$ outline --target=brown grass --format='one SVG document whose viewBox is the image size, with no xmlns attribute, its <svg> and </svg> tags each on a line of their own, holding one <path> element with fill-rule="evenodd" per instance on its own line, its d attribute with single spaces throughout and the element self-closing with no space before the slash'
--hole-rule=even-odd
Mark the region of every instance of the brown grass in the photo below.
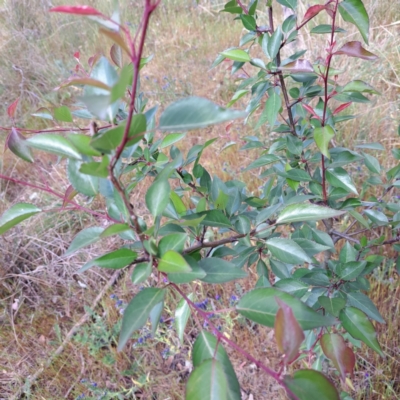
<svg viewBox="0 0 400 400">
<path fill-rule="evenodd" d="M 87 340 L 73 341 L 31 388 L 27 380 L 55 349 L 91 303 L 109 275 L 105 271 L 91 270 L 81 276 L 75 272 L 89 258 L 100 254 L 118 244 L 112 241 L 93 246 L 83 254 L 68 258 L 62 256 L 74 234 L 83 227 L 93 225 L 98 222 L 87 214 L 64 214 L 58 217 L 52 214 L 37 217 L 0 238 L 0 398 L 8 399 L 24 384 L 25 399 L 73 399 L 82 393 L 95 396 L 93 384 L 128 398 L 155 399 L 183 399 L 183 388 L 187 373 L 185 362 L 190 359 L 190 344 L 199 328 L 191 321 L 187 330 L 184 345 L 180 346 L 169 322 L 163 323 L 158 337 L 124 353 L 116 353 L 116 336 L 114 327 L 121 318 L 114 300 L 104 297 L 92 319 L 80 332 Z M 45 14 L 49 4 L 42 0 L 4 0 L 0 6 L 0 126 L 8 126 L 5 109 L 15 98 L 21 97 L 17 119 L 18 126 L 41 128 L 47 124 L 29 115 L 38 108 L 72 103 L 74 93 L 68 89 L 58 92 L 52 91 L 74 68 L 73 53 L 79 49 L 84 60 L 97 51 L 107 53 L 107 40 L 98 37 L 94 24 L 74 17 Z M 143 88 L 151 103 L 163 106 L 179 97 L 190 95 L 205 96 L 225 105 L 234 93 L 237 83 L 223 64 L 214 70 L 209 69 L 218 52 L 237 43 L 241 31 L 230 15 L 217 13 L 222 5 L 212 0 L 199 2 L 198 6 L 187 0 L 170 0 L 162 5 L 153 19 L 146 48 L 146 55 L 154 52 L 155 58 L 144 71 Z M 379 55 L 380 60 L 372 64 L 351 59 L 338 59 L 336 67 L 347 68 L 342 80 L 362 79 L 374 85 L 383 95 L 373 99 L 372 105 L 355 105 L 352 110 L 360 117 L 341 125 L 337 141 L 347 146 L 378 140 L 389 150 L 400 143 L 395 133 L 399 124 L 400 66 L 400 10 L 392 0 L 369 0 L 365 2 L 370 12 L 372 26 L 369 50 Z M 371 296 L 387 321 L 387 325 L 377 325 L 380 341 L 387 357 L 383 360 L 364 346 L 359 350 L 355 383 L 357 399 L 399 399 L 399 320 L 400 288 L 398 276 L 391 267 L 378 271 L 372 278 Z M 253 153 L 237 151 L 244 135 L 267 134 L 263 131 L 253 132 L 251 123 L 246 128 L 237 122 L 227 133 L 223 125 L 189 135 L 181 147 L 183 152 L 211 137 L 220 138 L 204 153 L 203 164 L 223 179 L 245 179 L 256 194 L 260 183 L 257 173 L 243 175 L 241 169 L 251 161 Z M 227 316 L 223 322 L 225 330 L 249 351 L 274 367 L 280 362 L 270 329 L 254 327 Z M 62 192 L 67 186 L 62 164 L 55 166 L 55 158 L 43 156 L 38 167 L 32 168 L 6 153 L 0 161 L 0 171 L 24 180 L 39 181 L 45 179 Z M 231 357 L 243 389 L 243 399 L 285 398 L 266 375 L 230 351 Z M 0 212 L 17 201 L 33 201 L 53 208 L 58 204 L 54 198 L 34 190 L 0 182 Z M 220 307 L 229 305 L 229 297 L 251 287 L 248 280 L 239 285 L 215 286 L 199 284 L 192 287 L 199 299 L 222 295 Z M 137 290 L 126 273 L 112 292 L 126 303 Z M 121 13 L 127 21 L 135 21 L 141 1 L 126 2 Z M 312 49 L 310 59 L 322 53 L 324 43 L 305 33 L 304 44 Z M 133 200 L 143 216 L 147 213 L 142 201 L 146 183 L 135 191 Z M 111 2 L 101 0 L 84 2 L 107 12 Z M 171 293 L 164 316 L 168 320 L 177 300 Z M 239 143 L 221 153 L 221 148 L 230 140 Z M 390 157 L 377 154 L 387 168 L 391 165 Z M 345 39 L 355 39 L 355 30 L 350 30 Z M 164 358 L 161 353 L 167 348 L 171 350 Z M 98 337 L 105 341 L 99 348 Z"/>
</svg>

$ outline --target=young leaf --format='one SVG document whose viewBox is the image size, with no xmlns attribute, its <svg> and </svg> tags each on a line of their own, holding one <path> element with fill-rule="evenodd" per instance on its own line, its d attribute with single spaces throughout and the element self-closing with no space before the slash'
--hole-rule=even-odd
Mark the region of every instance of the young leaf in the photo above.
<svg viewBox="0 0 400 400">
<path fill-rule="evenodd" d="M 119 336 L 118 351 L 122 351 L 134 331 L 143 327 L 147 320 L 153 308 L 158 304 L 164 300 L 165 290 L 156 288 L 145 288 L 136 295 L 131 301 L 125 310 L 123 316 L 121 331 Z"/>
<path fill-rule="evenodd" d="M 351 57 L 355 57 L 371 61 L 378 59 L 379 57 L 362 47 L 361 43 L 358 41 L 351 41 L 342 46 L 339 50 L 334 53 L 334 55 L 343 55 L 343 54 Z"/>
<path fill-rule="evenodd" d="M 181 344 L 183 344 L 183 336 L 185 328 L 191 312 L 190 308 L 188 304 L 185 299 L 182 298 L 179 303 L 175 311 L 175 325 L 178 336 L 179 339 Z M 193 293 L 190 293 L 187 297 L 191 300 L 193 300 Z"/>
<path fill-rule="evenodd" d="M 30 147 L 27 145 L 25 137 L 14 127 L 12 126 L 11 131 L 6 140 L 6 146 L 16 155 L 22 159 L 28 162 L 33 162 L 34 160 L 32 155 Z"/>
<path fill-rule="evenodd" d="M 31 204 L 27 203 L 19 203 L 14 205 L 3 213 L 0 218 L 0 235 L 1 235 L 10 229 L 26 219 L 42 211 L 41 209 Z"/>
<path fill-rule="evenodd" d="M 335 133 L 332 127 L 328 125 L 327 125 L 323 127 L 319 127 L 315 128 L 314 133 L 314 139 L 316 143 L 317 146 L 323 155 L 329 159 L 330 159 L 329 146 L 330 141 L 332 140 L 335 135 Z"/>
<path fill-rule="evenodd" d="M 171 189 L 169 184 L 166 179 L 158 179 L 153 183 L 147 191 L 145 198 L 146 204 L 151 214 L 155 217 L 160 216 L 169 203 L 169 197 Z"/>
<path fill-rule="evenodd" d="M 78 270 L 78 273 L 81 273 L 89 269 L 94 266 L 111 269 L 121 269 L 132 263 L 137 257 L 137 253 L 125 248 L 119 249 L 96 258 L 88 262 Z"/>
<path fill-rule="evenodd" d="M 72 185 L 69 185 L 64 194 L 63 202 L 62 207 L 66 207 L 69 202 L 78 194 L 78 191 L 75 190 Z"/>
<path fill-rule="evenodd" d="M 207 275 L 203 278 L 201 280 L 208 283 L 223 283 L 228 282 L 232 280 L 239 279 L 247 277 L 247 273 L 237 267 L 232 263 L 225 260 L 218 258 L 212 257 L 210 258 L 204 258 L 199 262 L 199 266 L 205 271 Z"/>
<path fill-rule="evenodd" d="M 336 115 L 344 110 L 349 107 L 352 103 L 353 102 L 349 102 L 345 103 L 339 106 L 333 111 L 333 115 Z"/>
<path fill-rule="evenodd" d="M 63 106 L 53 109 L 54 117 L 57 121 L 68 122 L 73 122 L 73 119 L 70 110 L 67 106 Z"/>
<path fill-rule="evenodd" d="M 277 297 L 286 303 L 292 310 L 294 316 L 303 330 L 308 330 L 323 326 L 329 326 L 338 322 L 335 318 L 328 316 L 324 316 L 318 313 L 296 298 L 282 291 L 275 288 L 260 288 L 251 291 L 244 295 L 239 302 L 236 308 L 239 313 L 253 321 L 262 325 L 273 327 L 275 322 L 275 317 L 279 307 L 274 298 Z"/>
<path fill-rule="evenodd" d="M 339 11 L 342 17 L 345 21 L 356 25 L 362 36 L 365 42 L 368 44 L 369 30 L 369 19 L 368 14 L 363 4 L 362 0 L 344 0 L 339 3 Z"/>
<path fill-rule="evenodd" d="M 167 107 L 160 118 L 159 129 L 163 131 L 184 131 L 197 129 L 235 119 L 245 117 L 247 113 L 228 109 L 228 110 L 218 106 L 212 102 L 206 99 L 198 97 L 189 97 L 182 100 L 178 100 Z"/>
<path fill-rule="evenodd" d="M 8 107 L 7 109 L 7 113 L 10 118 L 14 118 L 15 117 L 15 113 L 18 105 L 19 99 L 18 97 L 17 99 L 12 102 Z"/>
<path fill-rule="evenodd" d="M 53 7 L 48 11 L 51 12 L 67 13 L 70 14 L 88 16 L 104 16 L 102 13 L 95 9 L 89 6 L 59 6 L 57 7 Z"/>
<path fill-rule="evenodd" d="M 44 134 L 37 134 L 33 136 L 26 140 L 28 146 L 50 153 L 52 153 L 60 156 L 64 156 L 68 158 L 72 158 L 80 160 L 82 159 L 82 157 L 69 140 L 61 136 L 50 134 L 42 133 Z"/>
<path fill-rule="evenodd" d="M 192 270 L 190 266 L 187 262 L 182 256 L 182 255 L 177 252 L 173 250 L 168 250 L 162 257 L 158 265 L 158 270 L 162 272 L 171 273 L 180 273 L 191 272 Z"/>
<path fill-rule="evenodd" d="M 81 230 L 75 237 L 67 250 L 63 255 L 66 256 L 71 254 L 78 250 L 95 242 L 100 239 L 100 236 L 104 229 L 105 228 L 99 227 L 91 227 Z"/>
<path fill-rule="evenodd" d="M 303 20 L 301 24 L 304 24 L 313 18 L 320 12 L 325 9 L 326 9 L 326 6 L 324 5 L 315 5 L 308 8 L 305 15 L 304 14 Z"/>
<path fill-rule="evenodd" d="M 332 361 L 336 368 L 340 373 L 343 382 L 345 381 L 347 372 L 352 376 L 355 364 L 355 356 L 351 348 L 347 347 L 345 342 L 342 336 L 338 334 L 332 333 L 327 333 L 322 336 L 320 342 L 324 355 Z"/>
<path fill-rule="evenodd" d="M 311 259 L 297 243 L 290 239 L 276 238 L 271 238 L 265 243 L 271 254 L 279 260 L 285 263 L 292 264 L 302 264 L 306 262 L 311 263 Z"/>
<path fill-rule="evenodd" d="M 288 206 L 284 209 L 282 211 L 279 215 L 276 222 L 278 224 L 309 221 L 316 221 L 330 218 L 334 218 L 344 214 L 346 212 L 336 210 L 326 207 L 313 204 L 296 204 L 296 203 Z"/>
<path fill-rule="evenodd" d="M 234 61 L 245 62 L 250 62 L 251 58 L 247 52 L 241 49 L 230 49 L 220 53 L 224 57 Z"/>
<path fill-rule="evenodd" d="M 278 303 L 279 307 L 275 320 L 274 327 L 276 340 L 279 351 L 284 354 L 284 362 L 286 366 L 297 358 L 301 344 L 305 338 L 303 331 L 295 317 L 294 317 L 292 309 L 287 304 L 277 297 L 275 297 L 276 302 Z"/>
<path fill-rule="evenodd" d="M 314 75 L 314 69 L 310 61 L 303 59 L 299 59 L 279 67 L 278 69 L 292 73 L 313 73 Z"/>
<path fill-rule="evenodd" d="M 225 350 L 221 343 L 218 343 L 216 337 L 206 331 L 201 331 L 194 344 L 192 354 L 194 368 L 195 368 L 202 364 L 205 360 L 214 358 L 220 362 L 223 368 L 227 381 L 227 389 L 228 391 L 227 400 L 240 400 L 241 398 L 239 383 L 233 367 Z"/>
<path fill-rule="evenodd" d="M 340 400 L 340 396 L 332 382 L 320 372 L 315 370 L 309 370 L 299 370 L 294 373 L 293 376 L 284 376 L 284 385 L 295 395 L 297 400 Z M 294 398 L 289 395 L 290 400 Z"/>
<path fill-rule="evenodd" d="M 343 327 L 351 336 L 364 342 L 368 346 L 382 356 L 384 355 L 378 342 L 376 338 L 376 333 L 373 325 L 362 311 L 356 308 L 352 307 L 347 307 L 340 312 L 339 318 L 342 323 Z"/>
<path fill-rule="evenodd" d="M 228 400 L 227 380 L 221 363 L 214 358 L 212 358 L 205 361 L 193 370 L 187 382 L 185 399 L 189 400 Z"/>
</svg>

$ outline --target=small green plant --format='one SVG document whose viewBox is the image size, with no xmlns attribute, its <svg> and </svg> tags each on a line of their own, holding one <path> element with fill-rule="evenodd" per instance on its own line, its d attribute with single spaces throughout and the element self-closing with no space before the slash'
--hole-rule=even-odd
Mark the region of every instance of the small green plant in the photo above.
<svg viewBox="0 0 400 400">
<path fill-rule="evenodd" d="M 109 17 L 88 6 L 56 6 L 51 11 L 86 16 L 100 24 L 100 31 L 114 42 L 109 58 L 95 56 L 85 66 L 78 52 L 74 55 L 77 62 L 75 74 L 60 87 L 77 86 L 82 91 L 79 100 L 72 109 L 65 106 L 41 111 L 36 115 L 71 124 L 66 135 L 56 130 L 37 132 L 26 139 L 26 130 L 11 126 L 6 146 L 24 161 L 34 162 L 33 148 L 67 158 L 66 168 L 70 185 L 64 193 L 58 193 L 45 184 L 38 185 L 1 175 L 2 179 L 36 188 L 59 198 L 60 208 L 48 210 L 26 203 L 19 203 L 7 210 L 0 219 L 0 234 L 39 212 L 83 211 L 105 220 L 109 224 L 89 227 L 79 232 L 68 248 L 67 256 L 111 235 L 118 235 L 128 242 L 123 246 L 89 261 L 80 270 L 81 274 L 93 267 L 120 269 L 134 265 L 132 283 L 145 285 L 133 298 L 124 310 L 118 345 L 120 351 L 138 344 L 131 341 L 133 333 L 144 327 L 150 318 L 152 336 L 156 332 L 163 312 L 166 293 L 171 291 L 180 298 L 175 314 L 175 326 L 181 342 L 189 316 L 194 315 L 200 331 L 192 349 L 193 370 L 186 384 L 186 399 L 241 399 L 240 385 L 223 345 L 229 346 L 277 381 L 291 399 L 348 400 L 350 395 L 340 391 L 322 371 L 326 358 L 331 361 L 345 390 L 350 391 L 356 357 L 348 341 L 358 346 L 360 341 L 383 356 L 372 321 L 384 323 L 384 319 L 366 294 L 369 289 L 368 275 L 381 265 L 400 263 L 383 254 L 390 245 L 398 252 L 400 245 L 400 203 L 393 193 L 400 185 L 399 149 L 391 150 L 397 165 L 386 171 L 373 154 L 384 149 L 380 143 L 364 143 L 355 150 L 342 147 L 334 141 L 341 124 L 355 116 L 342 114 L 354 103 L 367 103 L 370 95 L 380 95 L 371 85 L 360 80 L 344 81 L 335 65 L 337 58 L 354 57 L 371 62 L 378 59 L 357 40 L 348 42 L 340 36 L 345 31 L 339 24 L 339 13 L 345 22 L 356 26 L 364 42 L 368 44 L 369 17 L 361 0 L 332 0 L 309 7 L 304 15 L 300 15 L 297 0 L 267 0 L 266 5 L 254 0 L 247 5 L 238 0 L 229 1 L 222 11 L 234 14 L 248 32 L 240 39 L 240 47 L 223 50 L 214 63 L 231 62 L 233 73 L 243 69 L 245 75 L 227 108 L 222 108 L 203 98 L 193 97 L 181 99 L 166 107 L 156 124 L 157 107 L 149 108 L 140 87 L 140 70 L 151 58 L 143 58 L 143 49 L 151 15 L 160 3 L 154 0 L 145 0 L 143 15 L 137 32 L 133 34 L 120 20 L 118 9 Z M 242 150 L 259 149 L 260 153 L 244 170 L 259 170 L 262 183 L 260 194 L 250 194 L 247 183 L 238 179 L 223 181 L 202 165 L 202 152 L 213 140 L 194 146 L 185 155 L 174 145 L 191 131 L 235 119 L 251 120 L 267 134 L 246 137 Z M 220 314 L 236 311 L 242 324 L 258 324 L 274 328 L 277 346 L 282 356 L 279 366 L 266 365 L 227 336 L 218 320 Z M 190 285 L 197 280 L 211 284 L 221 284 L 257 274 L 255 287 L 245 292 L 239 283 L 227 309 L 210 309 L 205 301 L 194 302 Z M 301 29 L 318 15 L 325 17 L 328 23 L 315 26 L 310 32 L 328 41 L 325 52 L 314 59 L 308 58 L 304 49 L 283 58 L 283 49 L 295 41 Z M 150 181 L 144 201 L 153 220 L 147 225 L 130 202 L 130 195 L 143 180 Z M 106 211 L 88 208 L 79 201 L 78 194 L 105 199 Z M 277 25 L 273 10 L 282 5 L 292 10 L 281 25 Z M 72 125 L 77 118 L 96 119 L 90 128 L 77 130 Z M 245 111 L 232 110 L 231 106 L 246 95 L 250 100 Z M 363 169 L 369 177 L 355 182 L 351 173 L 355 166 Z M 98 348 L 98 336 L 80 334 L 82 339 Z M 9 116 L 14 121 L 17 100 L 7 108 Z"/>
</svg>

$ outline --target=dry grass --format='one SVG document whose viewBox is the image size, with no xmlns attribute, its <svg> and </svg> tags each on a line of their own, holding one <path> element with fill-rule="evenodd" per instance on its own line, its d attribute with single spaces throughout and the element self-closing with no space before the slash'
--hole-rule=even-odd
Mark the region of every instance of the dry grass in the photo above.
<svg viewBox="0 0 400 400">
<path fill-rule="evenodd" d="M 109 275 L 103 271 L 93 270 L 79 277 L 75 272 L 86 260 L 118 244 L 113 241 L 94 246 L 83 254 L 65 259 L 62 255 L 76 231 L 99 222 L 85 214 L 64 214 L 56 218 L 52 213 L 16 228 L 0 241 L 0 399 L 7 399 L 24 384 L 27 399 L 73 399 L 83 392 L 95 399 L 104 388 L 125 398 L 158 399 L 183 399 L 183 383 L 187 376 L 185 361 L 190 358 L 190 344 L 199 328 L 192 321 L 187 331 L 185 344 L 180 346 L 168 319 L 168 307 L 174 308 L 177 298 L 169 296 L 160 335 L 122 354 L 116 352 L 115 344 L 120 316 L 115 300 L 105 297 L 94 312 L 91 324 L 85 325 L 80 334 L 30 388 L 27 379 L 48 358 L 95 297 Z M 107 53 L 106 40 L 97 37 L 95 25 L 72 17 L 46 14 L 49 2 L 42 0 L 4 0 L 0 6 L 0 126 L 8 126 L 5 109 L 16 97 L 20 97 L 17 124 L 34 128 L 44 127 L 43 122 L 30 116 L 34 109 L 71 103 L 73 91 L 52 91 L 74 68 L 73 53 L 79 49 L 84 59 L 98 51 Z M 177 98 L 191 94 L 205 96 L 225 105 L 234 93 L 237 81 L 223 65 L 213 70 L 208 69 L 218 52 L 239 42 L 240 25 L 232 21 L 232 16 L 218 13 L 222 5 L 212 0 L 195 3 L 188 0 L 167 0 L 160 8 L 152 21 L 145 53 L 154 53 L 155 58 L 144 72 L 143 87 L 151 103 L 163 106 Z M 394 1 L 367 0 L 366 4 L 370 12 L 372 29 L 369 49 L 380 56 L 380 60 L 372 64 L 356 60 L 338 59 L 335 66 L 348 69 L 342 79 L 362 79 L 373 84 L 383 95 L 374 99 L 372 105 L 356 105 L 353 109 L 360 117 L 341 125 L 337 141 L 349 147 L 362 142 L 379 141 L 389 150 L 400 143 L 394 132 L 399 124 L 400 72 L 400 10 Z M 398 276 L 388 267 L 372 277 L 372 297 L 388 324 L 377 326 L 379 338 L 387 357 L 384 361 L 364 346 L 358 354 L 355 399 L 399 399 L 399 320 L 400 288 Z M 250 183 L 250 190 L 256 192 L 260 183 L 256 174 L 243 175 L 241 169 L 249 163 L 252 153 L 237 153 L 238 144 L 220 153 L 222 146 L 229 141 L 240 143 L 243 136 L 256 133 L 250 128 L 235 124 L 228 133 L 220 126 L 187 136 L 182 151 L 213 136 L 220 139 L 204 153 L 204 165 L 223 179 L 241 178 Z M 224 329 L 249 351 L 274 366 L 279 362 L 270 330 L 262 327 L 252 327 L 228 316 L 223 321 Z M 3 173 L 34 182 L 45 179 L 61 193 L 68 185 L 61 165 L 55 166 L 55 158 L 45 156 L 36 169 L 27 169 L 25 164 L 6 153 L 0 164 Z M 230 353 L 246 398 L 251 394 L 257 399 L 285 397 L 264 374 L 242 360 L 234 353 Z M 26 200 L 56 208 L 57 201 L 45 194 L 1 182 L 0 212 L 17 201 Z M 220 307 L 229 305 L 231 295 L 249 289 L 251 281 L 242 281 L 241 285 L 215 286 L 199 284 L 192 287 L 199 300 L 222 294 Z M 137 290 L 126 273 L 112 292 L 126 303 Z M 136 21 L 140 0 L 125 2 L 122 13 L 126 21 Z M 312 50 L 310 58 L 316 58 L 325 45 L 306 33 L 303 37 L 304 44 Z M 144 184 L 135 193 L 134 201 L 144 216 L 143 195 L 146 189 Z M 85 1 L 107 12 L 111 1 Z M 390 166 L 390 158 L 378 154 L 385 165 Z M 354 39 L 354 32 L 350 30 L 345 39 Z"/>
</svg>

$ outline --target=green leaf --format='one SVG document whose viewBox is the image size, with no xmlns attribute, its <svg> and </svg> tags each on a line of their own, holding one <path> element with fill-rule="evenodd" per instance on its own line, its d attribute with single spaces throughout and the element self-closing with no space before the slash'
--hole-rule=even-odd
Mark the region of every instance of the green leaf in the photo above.
<svg viewBox="0 0 400 400">
<path fill-rule="evenodd" d="M 167 235 L 161 239 L 158 246 L 159 252 L 160 257 L 161 257 L 169 250 L 173 250 L 179 253 L 183 251 L 187 238 L 187 234 L 185 233 L 175 233 Z"/>
<path fill-rule="evenodd" d="M 309 221 L 314 221 L 337 217 L 345 213 L 344 211 L 340 211 L 325 207 L 312 204 L 292 204 L 283 209 L 281 213 L 280 213 L 276 222 L 278 224 Z"/>
<path fill-rule="evenodd" d="M 364 294 L 360 292 L 346 292 L 347 298 L 347 302 L 348 304 L 361 310 L 369 317 L 385 325 L 385 321 L 380 313 L 369 297 Z"/>
<path fill-rule="evenodd" d="M 69 255 L 82 248 L 98 241 L 102 232 L 105 230 L 101 227 L 91 227 L 81 230 L 75 237 L 67 250 L 63 255 Z"/>
<path fill-rule="evenodd" d="M 347 307 L 341 311 L 339 317 L 344 329 L 353 337 L 362 341 L 368 346 L 382 356 L 384 355 L 379 344 L 376 338 L 376 333 L 373 325 L 362 311 L 356 308 L 352 307 Z"/>
<path fill-rule="evenodd" d="M 187 382 L 186 389 L 186 400 L 228 400 L 227 380 L 222 366 L 220 362 L 213 358 L 205 361 L 193 370 Z"/>
<path fill-rule="evenodd" d="M 167 206 L 169 202 L 169 198 L 171 190 L 169 183 L 166 179 L 159 179 L 154 181 L 154 182 L 147 191 L 145 198 L 146 204 L 151 214 L 155 217 L 160 216 L 163 212 Z"/>
<path fill-rule="evenodd" d="M 345 342 L 342 336 L 338 334 L 334 333 L 325 333 L 320 340 L 321 346 L 326 357 L 330 359 L 333 363 L 341 375 L 342 381 L 345 381 L 346 375 L 348 373 L 352 375 L 356 361 L 355 356 L 351 348 L 347 347 Z"/>
<path fill-rule="evenodd" d="M 250 15 L 245 14 L 241 14 L 240 17 L 240 18 L 242 21 L 243 25 L 247 30 L 251 31 L 255 31 L 256 29 L 256 21 L 254 17 Z"/>
<path fill-rule="evenodd" d="M 328 24 L 322 24 L 320 25 L 313 27 L 310 32 L 312 34 L 331 34 L 332 29 L 332 25 Z M 339 27 L 336 27 L 335 29 L 335 33 L 342 33 L 346 32 L 345 30 Z"/>
<path fill-rule="evenodd" d="M 163 131 L 184 131 L 197 129 L 239 118 L 243 118 L 246 116 L 246 112 L 237 111 L 223 108 L 206 99 L 198 97 L 189 97 L 182 100 L 178 100 L 167 107 L 161 116 L 160 120 L 159 129 Z"/>
<path fill-rule="evenodd" d="M 347 172 L 343 168 L 339 167 L 337 168 L 327 169 L 326 173 L 326 177 L 328 181 L 332 186 L 344 189 L 344 190 L 349 191 L 357 195 L 358 193 L 356 188 L 351 178 Z"/>
<path fill-rule="evenodd" d="M 111 269 L 121 269 L 132 263 L 137 257 L 137 253 L 125 248 L 119 249 L 96 258 L 88 262 L 78 270 L 78 273 L 81 273 L 89 269 L 94 266 Z"/>
<path fill-rule="evenodd" d="M 90 146 L 99 151 L 104 152 L 108 152 L 117 148 L 121 144 L 124 133 L 125 126 L 121 124 L 117 126 L 101 132 L 93 137 L 90 143 Z"/>
<path fill-rule="evenodd" d="M 191 271 L 187 272 L 177 273 L 170 273 L 168 274 L 168 278 L 170 281 L 178 284 L 189 283 L 195 280 L 199 280 L 205 277 L 206 276 L 206 272 L 198 266 L 196 262 L 189 262 L 187 257 L 186 256 L 186 261 L 188 261 L 191 268 Z"/>
<path fill-rule="evenodd" d="M 178 304 L 178 305 L 175 311 L 175 326 L 177 334 L 181 344 L 183 344 L 183 336 L 185 328 L 191 312 L 190 308 L 188 304 L 184 298 L 182 298 Z M 193 293 L 190 293 L 187 297 L 191 300 L 193 300 Z"/>
<path fill-rule="evenodd" d="M 164 307 L 164 301 L 161 301 L 153 307 L 149 314 L 151 326 L 152 335 L 154 336 L 158 326 Z"/>
<path fill-rule="evenodd" d="M 108 168 L 109 164 L 109 159 L 107 156 L 103 156 L 101 161 L 99 162 L 94 162 L 82 163 L 79 169 L 79 172 L 94 177 L 103 178 L 107 178 L 109 174 Z"/>
<path fill-rule="evenodd" d="M 267 121 L 272 128 L 275 124 L 279 111 L 281 108 L 281 98 L 279 94 L 278 95 L 272 87 L 268 91 L 269 96 L 265 104 L 265 107 L 259 121 L 258 122 L 256 128 L 260 127 L 263 124 Z"/>
<path fill-rule="evenodd" d="M 56 135 L 52 134 L 46 134 L 37 134 L 33 136 L 26 140 L 27 143 L 30 147 L 61 156 L 64 156 L 68 158 L 72 158 L 80 160 L 82 159 L 82 157 L 69 140 L 61 136 Z"/>
<path fill-rule="evenodd" d="M 250 62 L 251 58 L 247 52 L 241 49 L 230 49 L 220 53 L 223 57 L 227 58 L 234 61 L 245 62 Z"/>
<path fill-rule="evenodd" d="M 80 172 L 80 169 L 83 163 L 82 161 L 70 159 L 68 161 L 67 171 L 68 179 L 71 184 L 78 192 L 83 194 L 87 196 L 93 197 L 97 195 L 99 190 L 99 178 Z"/>
<path fill-rule="evenodd" d="M 336 317 L 340 317 L 339 316 L 340 311 L 344 308 L 346 304 L 346 300 L 342 298 L 338 297 L 337 298 L 333 298 L 325 296 L 321 296 L 317 299 L 320 304 L 327 312 Z"/>
<path fill-rule="evenodd" d="M 0 218 L 0 235 L 4 233 L 21 222 L 38 213 L 42 211 L 41 209 L 31 204 L 27 203 L 19 203 L 14 205 L 10 208 L 4 212 Z"/>
<path fill-rule="evenodd" d="M 91 138 L 92 137 L 81 134 L 70 133 L 67 137 L 68 139 L 78 151 L 82 154 L 89 156 L 101 156 L 101 152 L 98 151 L 94 149 L 90 146 Z"/>
<path fill-rule="evenodd" d="M 186 133 L 173 133 L 166 136 L 165 136 L 160 145 L 160 147 L 161 149 L 172 145 L 173 144 L 179 141 L 186 136 Z"/>
<path fill-rule="evenodd" d="M 274 284 L 274 287 L 295 297 L 300 298 L 305 294 L 306 294 L 310 286 L 298 280 L 291 278 L 286 278 L 280 280 Z"/>
<path fill-rule="evenodd" d="M 339 11 L 342 17 L 345 21 L 356 25 L 362 36 L 365 42 L 368 44 L 369 30 L 369 19 L 368 14 L 361 0 L 344 0 L 339 3 Z"/>
<path fill-rule="evenodd" d="M 286 375 L 283 380 L 286 387 L 295 395 L 297 400 L 340 400 L 340 396 L 332 382 L 323 374 L 321 372 L 314 370 L 306 370 L 298 370 L 291 376 Z M 295 398 L 289 395 L 290 400 Z"/>
<path fill-rule="evenodd" d="M 370 220 L 378 226 L 384 226 L 388 224 L 389 222 L 387 216 L 383 213 L 379 211 L 371 209 L 369 210 L 365 210 L 364 213 Z"/>
<path fill-rule="evenodd" d="M 314 256 L 314 255 L 327 250 L 331 250 L 329 246 L 319 244 L 308 239 L 300 238 L 294 238 L 291 240 L 294 240 L 310 257 Z"/>
<path fill-rule="evenodd" d="M 280 25 L 277 28 L 271 36 L 268 42 L 268 52 L 271 58 L 271 59 L 275 59 L 280 49 L 281 44 L 283 36 Z M 271 126 L 273 126 L 272 123 Z"/>
<path fill-rule="evenodd" d="M 66 106 L 60 106 L 62 107 L 55 108 L 54 111 L 54 118 L 58 121 L 64 122 L 68 122 L 72 123 L 73 121 L 73 119 L 70 111 L 68 107 Z"/>
<path fill-rule="evenodd" d="M 364 261 L 352 261 L 347 263 L 341 264 L 337 267 L 336 272 L 342 280 L 346 280 L 347 281 L 355 279 L 356 277 L 360 275 L 365 268 L 368 262 Z"/>
<path fill-rule="evenodd" d="M 199 222 L 203 225 L 207 226 L 216 227 L 222 227 L 229 228 L 232 226 L 230 221 L 221 210 L 209 210 L 204 212 L 188 215 L 183 218 L 188 222 L 195 221 L 201 218 Z"/>
<path fill-rule="evenodd" d="M 279 157 L 273 154 L 267 154 L 260 157 L 254 161 L 247 167 L 243 171 L 247 171 L 252 169 L 257 168 L 274 163 L 280 161 Z"/>
<path fill-rule="evenodd" d="M 380 94 L 380 92 L 376 91 L 372 86 L 365 82 L 360 80 L 355 80 L 350 82 L 343 87 L 342 92 L 356 92 L 381 95 Z M 359 145 L 354 147 L 366 148 L 370 148 L 368 147 L 363 147 L 363 145 Z M 378 143 L 379 146 L 383 151 L 384 149 L 382 145 Z"/>
<path fill-rule="evenodd" d="M 156 288 L 145 288 L 136 295 L 131 301 L 125 310 L 123 315 L 122 326 L 119 338 L 118 351 L 122 351 L 134 331 L 143 327 L 147 320 L 153 308 L 158 304 L 164 300 L 165 290 Z"/>
<path fill-rule="evenodd" d="M 238 279 L 244 278 L 248 276 L 246 272 L 237 267 L 232 263 L 225 260 L 218 258 L 213 257 L 209 258 L 204 258 L 199 262 L 199 266 L 205 271 L 207 275 L 201 279 L 203 282 L 212 283 L 223 283 Z"/>
<path fill-rule="evenodd" d="M 295 10 L 297 7 L 297 0 L 277 0 L 277 2 L 284 6 L 289 8 L 295 11 Z"/>
<path fill-rule="evenodd" d="M 158 266 L 158 270 L 162 272 L 171 273 L 180 273 L 191 272 L 192 270 L 190 266 L 187 262 L 182 256 L 182 255 L 177 252 L 173 250 L 168 250 L 162 257 L 159 262 Z"/>
<path fill-rule="evenodd" d="M 332 127 L 328 125 L 327 125 L 323 127 L 319 127 L 315 128 L 314 133 L 314 139 L 318 148 L 323 155 L 329 159 L 330 159 L 329 146 L 330 141 L 332 140 L 335 135 L 335 133 Z"/>
<path fill-rule="evenodd" d="M 292 264 L 303 264 L 304 262 L 311 263 L 312 261 L 306 253 L 297 243 L 290 239 L 276 238 L 271 238 L 265 243 L 271 254 L 279 260 L 285 263 Z"/>
<path fill-rule="evenodd" d="M 206 331 L 201 331 L 194 344 L 192 352 L 193 364 L 195 368 L 202 364 L 205 360 L 215 358 L 220 362 L 227 380 L 227 389 L 228 391 L 227 400 L 239 400 L 241 399 L 239 383 L 233 367 L 225 350 L 221 343 L 218 343 L 216 337 Z"/>
<path fill-rule="evenodd" d="M 24 160 L 28 162 L 33 162 L 34 160 L 31 151 L 30 147 L 26 144 L 26 139 L 16 128 L 12 127 L 9 135 L 6 141 L 6 145 L 10 150 L 12 152 L 19 157 Z"/>
<path fill-rule="evenodd" d="M 308 330 L 323 326 L 329 326 L 338 323 L 336 319 L 332 317 L 319 314 L 311 308 L 298 299 L 282 291 L 275 288 L 260 288 L 249 292 L 243 296 L 236 307 L 238 312 L 247 318 L 262 325 L 273 327 L 275 322 L 275 316 L 278 310 L 278 305 L 274 298 L 277 297 L 284 301 L 289 306 L 292 308 L 293 313 L 303 330 Z"/>
<path fill-rule="evenodd" d="M 132 271 L 131 279 L 132 283 L 137 284 L 144 282 L 151 274 L 152 270 L 152 263 L 150 262 L 144 262 L 142 263 L 138 263 L 135 267 L 133 273 Z"/>
</svg>

